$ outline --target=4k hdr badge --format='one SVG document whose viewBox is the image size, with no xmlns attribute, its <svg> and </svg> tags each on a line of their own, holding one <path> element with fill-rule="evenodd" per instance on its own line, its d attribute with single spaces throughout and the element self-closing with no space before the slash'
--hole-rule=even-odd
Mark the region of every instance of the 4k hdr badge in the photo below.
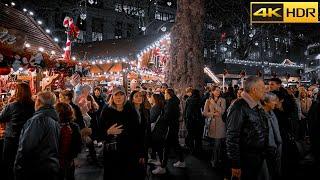
<svg viewBox="0 0 320 180">
<path fill-rule="evenodd" d="M 319 23 L 318 14 L 318 2 L 250 2 L 250 15 L 251 23 Z"/>
</svg>

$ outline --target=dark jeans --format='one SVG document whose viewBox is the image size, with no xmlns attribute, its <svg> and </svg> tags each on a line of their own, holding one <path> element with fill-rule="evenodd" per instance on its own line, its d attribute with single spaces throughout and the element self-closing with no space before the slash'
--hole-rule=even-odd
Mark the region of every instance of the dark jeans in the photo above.
<svg viewBox="0 0 320 180">
<path fill-rule="evenodd" d="M 143 178 L 141 174 L 142 169 L 138 162 L 138 156 L 133 153 L 130 153 L 122 151 L 106 151 L 105 145 L 104 150 L 104 180 L 114 180 L 127 179 L 144 180 L 144 176 Z"/>
<path fill-rule="evenodd" d="M 16 180 L 59 180 L 59 173 L 58 171 L 54 172 L 50 169 L 42 169 L 36 168 L 38 169 L 30 170 L 26 170 L 27 172 L 20 174 L 15 173 Z"/>
<path fill-rule="evenodd" d="M 213 167 L 221 167 L 223 164 L 224 156 L 223 158 L 224 149 L 225 139 L 223 138 L 219 139 L 213 139 L 214 145 L 213 144 L 213 149 L 211 161 Z"/>
<path fill-rule="evenodd" d="M 97 161 L 97 157 L 96 152 L 93 141 L 92 141 L 87 144 L 86 145 L 89 150 L 89 155 L 93 161 Z"/>
<path fill-rule="evenodd" d="M 165 145 L 163 141 L 162 143 L 156 142 L 152 142 L 152 158 L 155 159 L 156 159 L 156 153 L 158 153 L 159 159 L 161 163 L 161 167 L 164 168 L 166 167 L 168 158 L 167 153 L 165 156 Z M 164 157 L 166 157 L 166 160 L 164 160 Z"/>
<path fill-rule="evenodd" d="M 186 139 L 186 144 L 190 149 L 193 152 L 198 152 L 198 153 L 202 151 L 202 143 L 203 129 L 204 125 L 199 122 L 195 122 L 193 123 L 187 123 L 187 129 L 188 133 Z"/>
<path fill-rule="evenodd" d="M 167 163 L 169 150 L 172 148 L 173 148 L 176 154 L 177 156 L 178 154 L 178 159 L 180 162 L 184 162 L 184 157 L 182 149 L 179 142 L 179 135 L 178 137 L 179 129 L 177 128 L 170 128 L 167 139 L 165 143 L 164 153 L 164 162 Z"/>
<path fill-rule="evenodd" d="M 59 180 L 74 180 L 75 178 L 74 174 L 75 172 L 75 167 L 73 159 L 72 161 L 65 161 L 64 163 L 64 167 L 62 168 L 60 168 L 60 175 Z"/>
<path fill-rule="evenodd" d="M 7 180 L 12 180 L 14 179 L 14 175 L 13 170 L 15 159 L 18 147 L 18 139 L 12 138 L 6 138 L 4 139 L 3 150 L 3 159 L 2 157 L 4 164 L 5 170 L 3 171 L 7 172 L 5 174 Z"/>
<path fill-rule="evenodd" d="M 2 139 L 0 139 L 0 175 L 3 175 L 4 180 L 5 178 L 5 174 L 4 167 L 5 169 L 2 153 L 4 152 L 2 151 L 3 149 L 4 140 Z"/>
</svg>

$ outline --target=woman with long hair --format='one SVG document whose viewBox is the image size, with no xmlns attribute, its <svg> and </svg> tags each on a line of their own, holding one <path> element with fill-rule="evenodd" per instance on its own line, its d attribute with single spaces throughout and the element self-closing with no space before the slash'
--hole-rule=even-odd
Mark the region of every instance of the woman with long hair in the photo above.
<svg viewBox="0 0 320 180">
<path fill-rule="evenodd" d="M 149 121 L 150 121 L 150 113 L 148 109 L 146 109 L 145 105 L 144 98 L 141 91 L 135 90 L 133 91 L 132 91 L 129 97 L 129 101 L 136 110 L 136 111 L 138 115 L 139 125 L 139 129 L 137 129 L 137 133 L 139 134 L 139 146 L 143 148 L 139 155 L 140 157 L 144 157 L 145 158 L 141 159 L 140 166 L 139 168 L 140 172 L 139 174 L 141 178 L 144 178 L 145 176 L 146 169 L 144 168 L 145 162 L 143 162 L 147 159 L 148 155 L 148 152 L 149 142 L 146 138 L 150 137 L 151 129 Z"/>
<path fill-rule="evenodd" d="M 57 112 L 59 117 L 60 131 L 60 142 L 59 151 L 60 173 L 60 179 L 62 180 L 66 179 L 67 180 L 74 180 L 75 165 L 74 160 L 81 151 L 82 139 L 81 140 L 80 130 L 79 126 L 75 123 L 73 122 L 75 118 L 74 113 L 72 106 L 66 103 L 60 102 L 55 105 L 55 108 Z"/>
<path fill-rule="evenodd" d="M 162 174 L 166 173 L 166 163 L 164 160 L 164 155 L 165 139 L 157 138 L 157 133 L 155 132 L 160 132 L 164 131 L 168 129 L 168 124 L 163 117 L 164 108 L 165 104 L 165 99 L 159 94 L 152 94 L 150 100 L 150 102 L 152 105 L 150 112 L 150 121 L 151 125 L 150 125 L 152 130 L 150 139 L 151 149 L 152 147 L 151 159 L 147 160 L 149 161 L 147 162 L 155 165 L 159 167 L 152 171 L 153 174 Z M 157 159 L 157 153 L 159 157 L 159 162 Z"/>
<path fill-rule="evenodd" d="M 19 137 L 23 126 L 28 119 L 31 118 L 35 110 L 34 107 L 34 102 L 32 99 L 32 95 L 30 87 L 27 83 L 17 83 L 15 90 L 15 94 L 11 97 L 10 102 L 3 110 L 0 114 L 0 122 L 5 122 L 6 126 L 4 143 L 3 152 L 3 158 L 7 168 L 6 170 L 5 179 L 9 180 L 14 179 L 13 172 L 13 167 L 18 146 L 19 141 Z"/>
<path fill-rule="evenodd" d="M 222 118 L 223 115 L 226 109 L 226 103 L 225 99 L 221 97 L 221 89 L 217 86 L 213 86 L 211 90 L 211 96 L 206 102 L 204 107 L 204 111 L 203 113 L 205 117 L 210 118 L 211 118 L 211 121 L 209 127 L 208 137 L 213 139 L 214 140 L 214 144 L 212 160 L 211 162 L 213 167 L 217 167 L 215 166 L 221 165 L 222 155 L 221 149 L 226 135 L 225 128 L 225 124 Z"/>
<path fill-rule="evenodd" d="M 101 125 L 102 127 L 103 137 L 105 141 L 104 148 L 104 179 L 112 180 L 119 179 L 144 179 L 139 176 L 139 167 L 144 161 L 144 156 L 140 154 L 144 151 L 144 147 L 141 147 L 141 142 L 142 140 L 140 134 L 136 132 L 140 127 L 138 115 L 136 110 L 130 103 L 126 101 L 126 97 L 125 90 L 122 86 L 118 86 L 113 88 L 111 97 L 108 103 L 108 105 L 103 108 L 100 118 Z"/>
</svg>

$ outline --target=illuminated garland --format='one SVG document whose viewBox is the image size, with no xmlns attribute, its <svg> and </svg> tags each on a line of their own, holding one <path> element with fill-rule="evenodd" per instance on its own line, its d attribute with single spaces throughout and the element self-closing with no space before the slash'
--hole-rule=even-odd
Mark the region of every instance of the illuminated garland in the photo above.
<svg viewBox="0 0 320 180">
<path fill-rule="evenodd" d="M 229 64 L 233 64 L 246 65 L 244 66 L 248 65 L 265 66 L 282 67 L 289 68 L 304 68 L 304 65 L 303 64 L 299 65 L 295 64 L 288 64 L 272 63 L 267 62 L 251 61 L 245 60 L 229 59 L 225 59 L 224 63 Z"/>
</svg>

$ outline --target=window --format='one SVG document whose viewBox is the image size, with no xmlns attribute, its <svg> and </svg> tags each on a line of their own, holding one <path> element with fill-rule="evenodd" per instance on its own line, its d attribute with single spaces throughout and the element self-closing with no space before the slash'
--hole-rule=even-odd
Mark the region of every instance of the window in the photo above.
<svg viewBox="0 0 320 180">
<path fill-rule="evenodd" d="M 127 38 L 129 38 L 133 37 L 134 31 L 134 25 L 132 24 L 127 24 Z"/>
<path fill-rule="evenodd" d="M 122 29 L 123 23 L 121 22 L 116 22 L 114 33 L 115 34 L 115 38 L 118 39 L 122 38 Z"/>
<path fill-rule="evenodd" d="M 92 32 L 92 39 L 93 43 L 95 41 L 102 41 L 103 39 L 103 34 L 99 32 Z"/>
<path fill-rule="evenodd" d="M 80 31 L 78 39 L 78 43 L 85 43 L 86 31 Z"/>
<path fill-rule="evenodd" d="M 173 16 L 175 15 L 171 14 L 160 12 L 157 11 L 155 14 L 155 19 L 163 21 L 165 21 L 171 20 L 175 17 Z"/>
<path fill-rule="evenodd" d="M 118 12 L 125 12 L 126 14 L 138 16 L 143 17 L 145 16 L 145 11 L 143 9 L 128 5 L 124 5 L 117 3 L 115 5 L 115 11 Z"/>
</svg>

